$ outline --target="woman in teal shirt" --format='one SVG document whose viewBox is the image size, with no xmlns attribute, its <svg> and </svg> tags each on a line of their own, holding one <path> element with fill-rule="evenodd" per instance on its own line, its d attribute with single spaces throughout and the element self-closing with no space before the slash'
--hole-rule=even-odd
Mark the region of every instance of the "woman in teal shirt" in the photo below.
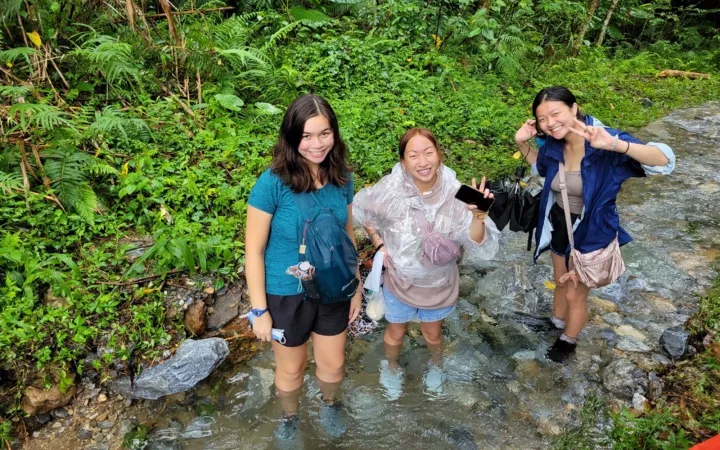
<svg viewBox="0 0 720 450">
<path fill-rule="evenodd" d="M 272 343 L 276 361 L 275 384 L 284 412 L 276 436 L 284 441 L 296 439 L 298 427 L 297 410 L 307 357 L 307 341 L 312 337 L 317 380 L 323 394 L 324 405 L 320 412 L 320 419 L 326 431 L 333 437 L 341 436 L 345 430 L 336 396 L 345 373 L 345 347 L 348 324 L 354 320 L 360 311 L 362 291 L 359 287 L 351 302 L 319 304 L 306 300 L 301 284 L 289 269 L 298 264 L 298 220 L 301 214 L 294 201 L 293 192 L 313 192 L 323 207 L 331 209 L 352 240 L 354 236 L 352 222 L 353 176 L 349 168 L 347 147 L 341 138 L 335 113 L 324 99 L 315 95 L 304 95 L 295 100 L 287 110 L 282 123 L 271 167 L 262 174 L 250 193 L 246 232 L 246 275 L 254 317 L 253 329 L 258 338 Z M 271 340 L 271 328 L 285 329 L 285 344 Z"/>
</svg>

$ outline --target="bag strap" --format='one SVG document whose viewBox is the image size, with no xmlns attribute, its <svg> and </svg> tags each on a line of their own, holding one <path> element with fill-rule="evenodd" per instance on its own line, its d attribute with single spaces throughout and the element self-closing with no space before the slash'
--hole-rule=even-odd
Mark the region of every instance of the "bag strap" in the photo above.
<svg viewBox="0 0 720 450">
<path fill-rule="evenodd" d="M 293 198 L 296 205 L 305 222 L 314 220 L 314 218 L 311 218 L 309 212 L 310 211 L 317 206 L 323 207 L 314 192 L 309 193 L 305 192 L 297 193 L 293 192 Z"/>
<path fill-rule="evenodd" d="M 574 249 L 574 244 L 573 229 L 569 207 L 569 202 L 566 183 L 565 174 L 564 163 L 560 162 L 559 167 L 559 185 L 563 201 L 563 209 L 565 217 L 568 236 L 569 242 L 571 249 Z"/>
</svg>

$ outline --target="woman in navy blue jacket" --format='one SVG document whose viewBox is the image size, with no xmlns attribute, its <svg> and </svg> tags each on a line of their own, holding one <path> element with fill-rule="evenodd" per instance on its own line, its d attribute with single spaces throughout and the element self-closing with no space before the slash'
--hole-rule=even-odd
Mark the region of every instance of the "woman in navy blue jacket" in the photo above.
<svg viewBox="0 0 720 450">
<path fill-rule="evenodd" d="M 621 246 L 631 241 L 631 237 L 619 224 L 616 200 L 622 183 L 629 177 L 640 177 L 651 174 L 668 174 L 674 169 L 675 157 L 669 146 L 659 143 L 644 143 L 625 132 L 603 126 L 593 117 L 581 113 L 574 96 L 566 87 L 554 86 L 540 90 L 532 105 L 534 120 L 528 120 L 516 133 L 515 140 L 526 159 L 545 180 L 540 202 L 536 241 L 535 261 L 545 250 L 551 249 L 555 281 L 553 325 L 565 331 L 549 350 L 547 355 L 552 361 L 563 362 L 575 351 L 577 337 L 587 321 L 587 300 L 589 288 L 581 283 L 560 283 L 560 278 L 568 272 L 567 261 L 570 251 L 564 209 L 569 207 L 573 224 L 575 248 L 584 254 L 606 247 L 617 237 Z M 558 175 L 560 161 L 565 165 L 567 191 L 569 195 L 568 205 L 564 204 L 559 189 Z M 544 143 L 537 152 L 528 143 L 539 133 L 546 135 Z"/>
</svg>

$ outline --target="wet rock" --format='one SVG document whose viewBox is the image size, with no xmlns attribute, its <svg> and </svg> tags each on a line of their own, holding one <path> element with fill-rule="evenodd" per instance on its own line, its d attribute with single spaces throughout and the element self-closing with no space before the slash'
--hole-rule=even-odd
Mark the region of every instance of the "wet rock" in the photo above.
<svg viewBox="0 0 720 450">
<path fill-rule="evenodd" d="M 588 299 L 590 306 L 599 311 L 604 312 L 617 312 L 618 310 L 617 304 L 609 300 L 601 299 L 600 298 L 591 296 Z"/>
<path fill-rule="evenodd" d="M 81 440 L 86 440 L 91 438 L 92 436 L 92 431 L 88 430 L 82 428 L 77 431 L 77 438 Z"/>
<path fill-rule="evenodd" d="M 623 336 L 632 337 L 638 340 L 643 341 L 647 339 L 647 336 L 638 330 L 633 327 L 629 325 L 621 325 L 614 330 L 618 335 Z"/>
<path fill-rule="evenodd" d="M 52 420 L 52 416 L 50 414 L 44 413 L 42 414 L 38 414 L 35 418 L 37 422 L 41 425 L 45 424 Z"/>
<path fill-rule="evenodd" d="M 605 389 L 614 394 L 628 399 L 632 397 L 639 385 L 638 381 L 635 376 L 635 372 L 639 369 L 633 363 L 626 359 L 616 359 L 606 367 L 603 376 L 603 385 Z"/>
<path fill-rule="evenodd" d="M 658 353 L 654 353 L 652 356 L 653 361 L 654 361 L 661 364 L 665 366 L 672 364 L 672 361 L 664 355 Z"/>
<path fill-rule="evenodd" d="M 137 424 L 134 420 L 126 419 L 121 421 L 119 429 L 119 434 L 120 436 L 124 436 L 128 433 L 132 431 L 137 425 Z"/>
<path fill-rule="evenodd" d="M 164 441 L 168 442 L 173 441 L 179 439 L 182 428 L 181 423 L 179 427 L 172 427 L 171 423 L 171 428 L 157 429 L 152 431 L 150 435 L 151 440 L 156 441 Z"/>
<path fill-rule="evenodd" d="M 465 298 L 470 296 L 473 292 L 475 288 L 475 279 L 468 275 L 461 275 L 459 282 L 459 296 Z"/>
<path fill-rule="evenodd" d="M 65 418 L 69 415 L 67 410 L 63 408 L 59 408 L 53 411 L 53 415 L 58 418 Z"/>
<path fill-rule="evenodd" d="M 207 323 L 206 318 L 207 305 L 201 301 L 196 301 L 185 311 L 184 322 L 186 330 L 194 336 L 200 336 L 205 332 Z"/>
<path fill-rule="evenodd" d="M 641 105 L 645 107 L 650 107 L 654 106 L 654 102 L 651 100 L 647 98 L 641 98 L 640 101 Z"/>
<path fill-rule="evenodd" d="M 65 392 L 61 392 L 58 385 L 54 385 L 51 389 L 47 390 L 39 389 L 32 386 L 26 389 L 22 404 L 23 411 L 29 415 L 33 415 L 45 413 L 66 405 L 71 401 L 75 394 L 76 390 L 75 385 L 68 388 Z"/>
<path fill-rule="evenodd" d="M 534 360 L 536 356 L 535 351 L 529 350 L 525 350 L 527 351 L 520 351 L 513 354 L 511 357 L 517 361 L 527 361 Z"/>
<path fill-rule="evenodd" d="M 623 351 L 628 352 L 638 352 L 640 353 L 649 352 L 653 349 L 640 340 L 632 336 L 622 336 L 617 342 L 616 348 Z"/>
<path fill-rule="evenodd" d="M 247 382 L 247 390 L 249 394 L 245 402 L 244 409 L 245 411 L 249 410 L 260 409 L 271 399 L 272 393 L 272 389 L 274 382 L 274 371 L 270 369 L 261 367 L 256 367 L 252 369 L 252 373 Z"/>
<path fill-rule="evenodd" d="M 622 323 L 622 319 L 620 315 L 616 312 L 610 312 L 612 313 L 608 313 L 603 316 L 603 320 L 607 323 L 611 325 L 619 325 Z"/>
<path fill-rule="evenodd" d="M 206 416 L 202 416 L 194 419 L 186 428 L 182 434 L 183 438 L 197 439 L 210 436 L 213 434 L 211 429 L 212 425 L 215 421 L 214 417 Z"/>
<path fill-rule="evenodd" d="M 242 285 L 238 284 L 233 287 L 224 295 L 217 295 L 213 307 L 213 313 L 208 315 L 207 326 L 207 330 L 214 331 L 220 329 L 239 315 L 239 308 L 242 301 Z"/>
<path fill-rule="evenodd" d="M 148 444 L 147 450 L 181 450 L 182 448 L 181 443 L 174 441 L 163 441 L 157 442 L 153 441 Z"/>
<path fill-rule="evenodd" d="M 129 376 L 111 383 L 112 388 L 126 397 L 149 399 L 154 400 L 164 396 L 186 391 L 205 378 L 226 359 L 229 353 L 229 348 L 227 342 L 219 338 L 200 340 L 187 340 L 181 344 L 173 358 L 144 371 L 135 379 L 134 390 L 131 390 Z"/>
<path fill-rule="evenodd" d="M 453 444 L 453 448 L 460 450 L 476 450 L 478 449 L 471 431 L 464 427 L 460 426 L 454 426 L 448 434 L 448 440 Z"/>
<path fill-rule="evenodd" d="M 106 420 L 106 421 L 99 422 L 97 423 L 97 427 L 104 430 L 109 429 L 110 429 L 115 426 L 115 421 L 110 420 Z"/>
<path fill-rule="evenodd" d="M 685 355 L 688 350 L 689 333 L 681 327 L 673 327 L 664 331 L 660 339 L 660 344 L 665 351 L 674 359 L 678 359 Z"/>
<path fill-rule="evenodd" d="M 677 307 L 668 299 L 655 295 L 645 294 L 644 296 L 654 311 L 660 314 L 668 314 L 677 312 Z"/>
</svg>

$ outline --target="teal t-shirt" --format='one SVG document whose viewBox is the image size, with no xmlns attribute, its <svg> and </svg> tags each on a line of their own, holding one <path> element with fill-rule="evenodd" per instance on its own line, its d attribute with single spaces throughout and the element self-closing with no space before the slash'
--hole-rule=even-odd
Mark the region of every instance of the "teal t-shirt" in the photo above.
<svg viewBox="0 0 720 450">
<path fill-rule="evenodd" d="M 261 175 L 251 191 L 248 204 L 273 216 L 271 222 L 270 232 L 265 252 L 265 267 L 266 293 L 276 295 L 293 295 L 303 292 L 302 288 L 297 278 L 285 273 L 288 268 L 298 263 L 298 254 L 299 246 L 297 229 L 300 212 L 296 207 L 291 189 L 276 175 L 269 168 Z M 352 174 L 350 174 L 348 183 L 344 186 L 339 186 L 329 183 L 317 191 L 316 195 L 319 201 L 323 206 L 332 210 L 339 223 L 344 226 L 348 220 L 347 206 L 352 204 L 354 185 Z"/>
</svg>

